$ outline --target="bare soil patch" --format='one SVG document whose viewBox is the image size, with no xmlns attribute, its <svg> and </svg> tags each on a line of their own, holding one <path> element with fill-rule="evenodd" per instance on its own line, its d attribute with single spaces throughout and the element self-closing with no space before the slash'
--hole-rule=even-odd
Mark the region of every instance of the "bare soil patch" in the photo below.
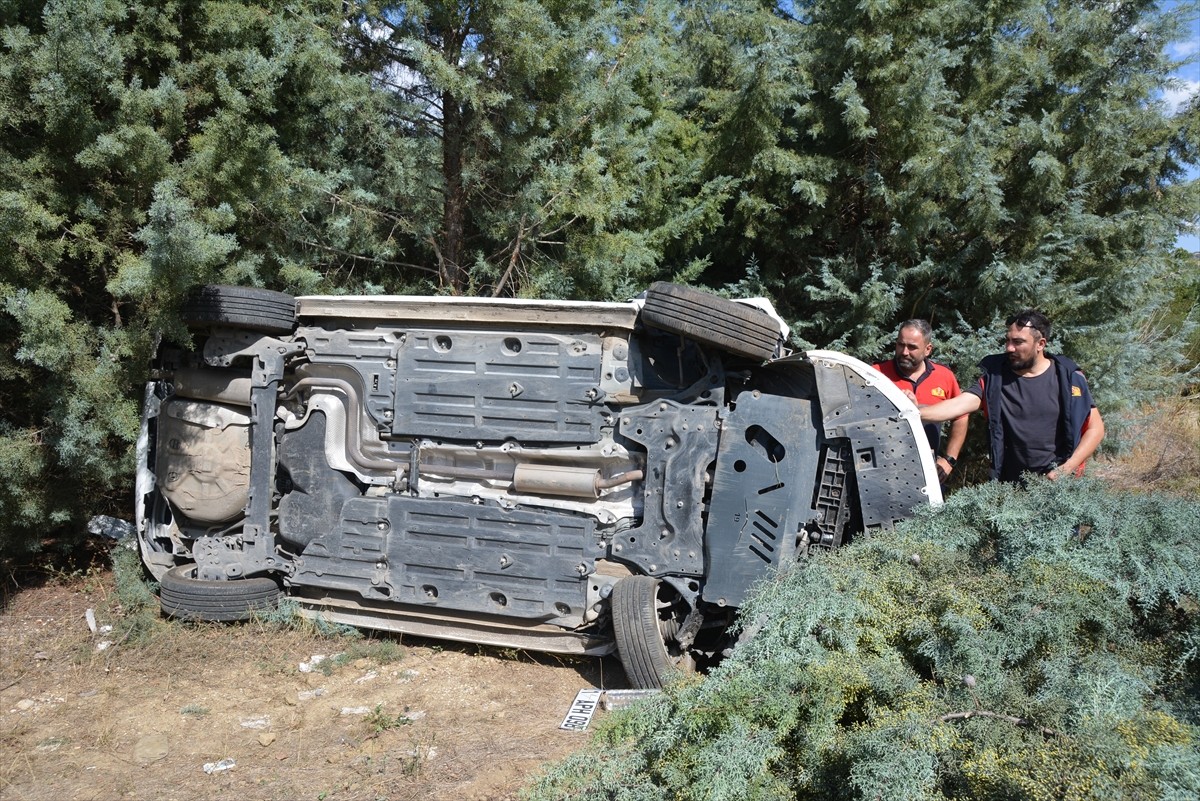
<svg viewBox="0 0 1200 801">
<path fill-rule="evenodd" d="M 314 799 L 463 799 L 467 801 L 510 799 L 543 765 L 583 746 L 589 735 L 558 729 L 578 689 L 589 687 L 625 687 L 619 665 L 611 659 L 566 659 L 392 638 L 376 650 L 362 640 L 275 629 L 261 624 L 198 627 L 163 623 L 145 645 L 122 641 L 111 571 L 94 569 L 87 576 L 47 581 L 9 596 L 0 617 L 0 799 Z M 340 652 L 365 654 L 330 667 L 308 669 L 315 654 L 331 657 Z M 95 610 L 97 633 L 86 624 L 86 610 Z M 233 767 L 206 773 L 224 760 L 232 760 Z"/>
</svg>

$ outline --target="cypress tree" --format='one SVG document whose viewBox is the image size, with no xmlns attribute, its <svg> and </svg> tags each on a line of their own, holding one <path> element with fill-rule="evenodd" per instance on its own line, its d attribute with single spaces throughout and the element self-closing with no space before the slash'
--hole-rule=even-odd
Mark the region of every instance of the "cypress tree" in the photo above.
<svg viewBox="0 0 1200 801">
<path fill-rule="evenodd" d="M 1163 55 L 1165 43 L 1196 21 L 1194 0 L 1166 12 L 1151 2 L 1095 3 L 804 0 L 794 3 L 571 0 L 446 3 L 108 2 L 51 0 L 0 5 L 0 296 L 0 459 L 19 480 L 0 490 L 0 516 L 24 538 L 81 520 L 84 498 L 120 506 L 127 491 L 139 376 L 156 335 L 182 336 L 174 311 L 184 290 L 202 282 L 256 284 L 298 292 L 421 291 L 601 299 L 629 297 L 659 278 L 772 297 L 793 324 L 796 346 L 832 346 L 874 359 L 902 317 L 932 318 L 945 356 L 968 372 L 1008 310 L 1038 304 L 1057 321 L 1060 347 L 1083 363 L 1105 410 L 1161 390 L 1191 316 L 1178 308 L 1195 265 L 1173 249 L 1174 236 L 1200 206 L 1197 184 L 1182 177 L 1200 158 L 1200 102 L 1173 113 L 1160 100 L 1176 64 Z"/>
<path fill-rule="evenodd" d="M 429 267 L 431 289 L 453 293 L 594 298 L 629 297 L 659 275 L 664 244 L 689 226 L 686 193 L 697 166 L 686 150 L 701 136 L 697 126 L 677 113 L 673 91 L 684 69 L 671 35 L 676 4 L 654 0 L 630 4 L 593 1 L 450 3 L 364 4 L 361 46 L 377 74 L 386 75 L 397 132 L 395 146 L 413 155 L 407 163 L 414 171 L 390 175 L 396 200 L 411 204 L 421 225 L 412 242 L 414 255 Z"/>
</svg>

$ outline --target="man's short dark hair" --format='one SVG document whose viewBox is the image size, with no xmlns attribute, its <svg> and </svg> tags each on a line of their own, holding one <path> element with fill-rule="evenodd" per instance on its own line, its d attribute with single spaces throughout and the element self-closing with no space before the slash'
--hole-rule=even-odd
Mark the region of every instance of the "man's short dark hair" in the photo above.
<svg viewBox="0 0 1200 801">
<path fill-rule="evenodd" d="M 924 319 L 915 318 L 904 321 L 897 327 L 897 333 L 907 328 L 912 328 L 917 330 L 922 336 L 927 344 L 932 341 L 932 330 L 930 324 Z"/>
<path fill-rule="evenodd" d="M 1038 331 L 1042 338 L 1050 339 L 1052 330 L 1049 318 L 1041 312 L 1031 309 L 1025 309 L 1009 317 L 1006 321 L 1006 328 L 1014 326 L 1020 328 L 1031 327 Z"/>
</svg>

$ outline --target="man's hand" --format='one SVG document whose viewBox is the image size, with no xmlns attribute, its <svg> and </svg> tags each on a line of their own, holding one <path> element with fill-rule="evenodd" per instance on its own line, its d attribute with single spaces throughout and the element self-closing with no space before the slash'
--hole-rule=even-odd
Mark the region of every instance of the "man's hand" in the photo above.
<svg viewBox="0 0 1200 801">
<path fill-rule="evenodd" d="M 914 391 L 910 389 L 901 389 L 902 393 L 911 401 L 912 401 L 914 405 L 918 405 L 918 401 Z"/>
<path fill-rule="evenodd" d="M 1054 481 L 1064 477 L 1078 477 L 1081 472 L 1077 466 L 1073 465 L 1069 462 L 1066 462 L 1053 468 L 1045 474 L 1049 480 Z"/>
<path fill-rule="evenodd" d="M 936 469 L 940 483 L 945 483 L 950 474 L 954 469 L 947 459 L 941 456 L 937 456 L 935 463 Z"/>
<path fill-rule="evenodd" d="M 1080 477 L 1086 460 L 1093 455 L 1105 434 L 1105 426 L 1097 408 L 1093 407 L 1079 443 L 1070 458 L 1047 473 L 1047 478 L 1053 481 L 1061 477 Z"/>
</svg>

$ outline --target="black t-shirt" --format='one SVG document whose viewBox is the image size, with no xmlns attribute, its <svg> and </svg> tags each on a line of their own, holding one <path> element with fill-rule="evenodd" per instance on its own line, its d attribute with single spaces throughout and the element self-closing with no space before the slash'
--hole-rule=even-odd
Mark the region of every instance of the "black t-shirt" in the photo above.
<svg viewBox="0 0 1200 801">
<path fill-rule="evenodd" d="M 1052 366 L 1036 377 L 1020 377 L 1005 365 L 1001 375 L 1002 422 L 1004 427 L 1004 452 L 999 479 L 1003 481 L 1018 481 L 1023 472 L 1047 473 L 1070 456 L 1069 449 L 1063 454 L 1064 446 L 1059 437 L 1060 401 L 1059 379 L 1055 370 Z M 981 397 L 983 389 L 976 385 L 966 390 Z"/>
<path fill-rule="evenodd" d="M 1046 473 L 1058 465 L 1057 440 L 1060 411 L 1059 381 L 1055 370 L 1051 368 L 1034 377 L 1021 377 L 1008 370 L 1003 372 L 1001 394 L 1004 407 L 1003 422 L 1005 429 L 1005 452 L 1002 466 L 1001 481 L 1017 481 L 1023 472 Z"/>
</svg>

